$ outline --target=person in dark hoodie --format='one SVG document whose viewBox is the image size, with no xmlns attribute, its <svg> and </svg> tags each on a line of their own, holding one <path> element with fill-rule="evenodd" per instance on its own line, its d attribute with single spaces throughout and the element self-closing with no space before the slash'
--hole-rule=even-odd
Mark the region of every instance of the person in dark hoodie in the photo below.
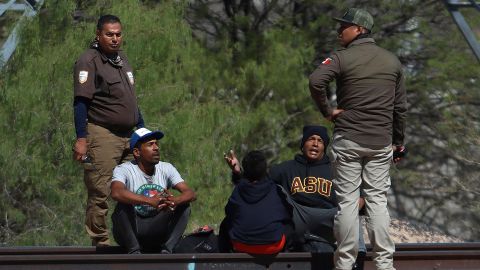
<svg viewBox="0 0 480 270">
<path fill-rule="evenodd" d="M 303 127 L 303 134 L 300 144 L 301 153 L 295 155 L 294 159 L 286 161 L 274 166 L 270 170 L 270 178 L 281 187 L 288 202 L 293 207 L 292 216 L 295 229 L 286 249 L 290 251 L 299 251 L 317 253 L 333 253 L 336 248 L 333 230 L 334 218 L 338 210 L 335 194 L 332 187 L 331 165 L 328 156 L 324 153 L 330 142 L 327 129 L 322 126 L 308 125 Z M 232 171 L 232 182 L 237 183 L 242 173 L 234 152 L 230 152 L 225 158 Z M 362 233 L 360 235 L 360 248 L 357 263 L 354 269 L 363 269 L 363 261 L 366 251 Z M 363 208 L 364 200 L 360 199 L 359 208 Z"/>
<path fill-rule="evenodd" d="M 225 208 L 226 217 L 222 223 L 220 230 L 220 237 L 223 242 L 220 246 L 221 251 L 226 252 L 230 251 L 237 252 L 243 252 L 253 254 L 275 254 L 283 250 L 286 242 L 287 226 L 291 219 L 290 210 L 279 189 L 275 183 L 267 177 L 267 164 L 266 159 L 262 152 L 258 151 L 251 151 L 246 155 L 242 161 L 243 171 L 243 177 L 239 180 L 232 193 Z"/>
<path fill-rule="evenodd" d="M 270 176 L 275 182 L 281 186 L 287 195 L 288 202 L 293 206 L 293 218 L 295 226 L 295 241 L 292 243 L 291 250 L 296 251 L 323 252 L 333 252 L 335 248 L 335 239 L 333 233 L 333 220 L 337 211 L 335 194 L 332 188 L 332 179 L 329 159 L 324 150 L 328 147 L 329 141 L 327 130 L 324 126 L 305 126 L 303 129 L 303 134 L 300 145 L 302 153 L 295 155 L 294 159 L 283 162 L 271 168 L 270 172 Z"/>
</svg>

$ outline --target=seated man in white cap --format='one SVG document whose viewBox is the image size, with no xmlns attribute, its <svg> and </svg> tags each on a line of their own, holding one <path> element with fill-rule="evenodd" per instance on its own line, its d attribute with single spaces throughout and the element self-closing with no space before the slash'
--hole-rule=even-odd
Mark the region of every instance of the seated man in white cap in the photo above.
<svg viewBox="0 0 480 270">
<path fill-rule="evenodd" d="M 165 135 L 160 131 L 151 131 L 145 128 L 140 128 L 134 132 L 130 140 L 130 146 L 135 160 L 116 166 L 113 172 L 111 187 L 111 197 L 118 202 L 112 215 L 113 229 L 114 238 L 119 245 L 125 248 L 128 253 L 140 253 L 144 251 L 152 252 L 159 251 L 170 254 L 184 232 L 187 225 L 190 212 L 189 203 L 195 200 L 196 195 L 188 186 L 172 164 L 160 161 L 158 142 Z M 169 191 L 172 187 L 181 193 L 175 196 Z"/>
</svg>

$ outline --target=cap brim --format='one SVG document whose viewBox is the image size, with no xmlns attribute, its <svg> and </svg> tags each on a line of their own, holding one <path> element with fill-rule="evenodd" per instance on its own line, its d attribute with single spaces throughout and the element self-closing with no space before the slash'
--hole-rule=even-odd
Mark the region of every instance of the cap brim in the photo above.
<svg viewBox="0 0 480 270">
<path fill-rule="evenodd" d="M 160 131 L 154 131 L 145 135 L 138 139 L 140 140 L 138 141 L 143 140 L 150 138 L 153 138 L 158 140 L 164 137 L 164 133 Z"/>
<path fill-rule="evenodd" d="M 332 19 L 338 22 L 345 23 L 349 24 L 356 25 L 356 24 L 350 21 L 344 20 L 346 19 L 340 18 L 335 17 L 333 18 Z"/>
</svg>

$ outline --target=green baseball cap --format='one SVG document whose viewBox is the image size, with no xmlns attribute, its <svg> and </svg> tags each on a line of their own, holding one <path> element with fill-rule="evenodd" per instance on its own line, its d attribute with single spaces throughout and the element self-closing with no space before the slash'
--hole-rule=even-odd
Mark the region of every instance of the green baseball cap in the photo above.
<svg viewBox="0 0 480 270">
<path fill-rule="evenodd" d="M 370 31 L 371 31 L 374 25 L 374 21 L 373 18 L 370 13 L 365 10 L 356 8 L 349 8 L 342 17 L 343 18 L 332 18 L 335 20 L 339 22 L 341 22 L 353 24 L 364 27 L 366 29 Z"/>
</svg>

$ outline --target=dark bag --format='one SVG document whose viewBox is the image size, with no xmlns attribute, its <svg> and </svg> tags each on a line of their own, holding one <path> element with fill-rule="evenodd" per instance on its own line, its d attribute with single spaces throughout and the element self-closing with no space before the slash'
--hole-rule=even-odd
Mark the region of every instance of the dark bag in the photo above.
<svg viewBox="0 0 480 270">
<path fill-rule="evenodd" d="M 336 247 L 334 244 L 327 241 L 320 237 L 313 234 L 307 233 L 304 234 L 305 242 L 302 247 L 304 252 L 318 253 L 333 254 L 336 249 Z"/>
<path fill-rule="evenodd" d="M 214 230 L 208 226 L 203 226 L 196 230 L 192 233 L 187 235 L 182 236 L 179 242 L 174 249 L 174 253 L 219 253 L 218 242 L 218 236 L 214 234 Z"/>
</svg>

